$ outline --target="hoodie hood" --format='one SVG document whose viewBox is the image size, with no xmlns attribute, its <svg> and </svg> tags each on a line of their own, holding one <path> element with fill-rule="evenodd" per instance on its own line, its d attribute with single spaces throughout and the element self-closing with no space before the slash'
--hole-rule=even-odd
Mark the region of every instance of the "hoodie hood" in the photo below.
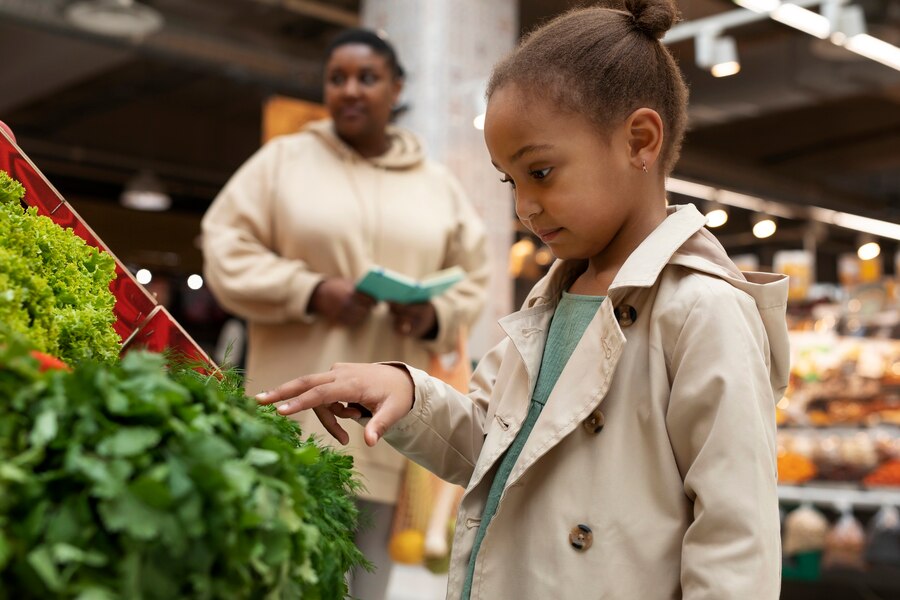
<svg viewBox="0 0 900 600">
<path fill-rule="evenodd" d="M 425 158 L 421 142 L 414 134 L 397 126 L 389 125 L 386 130 L 390 143 L 390 147 L 386 153 L 377 157 L 365 158 L 339 137 L 335 131 L 333 122 L 330 118 L 312 122 L 304 126 L 302 131 L 309 132 L 315 136 L 331 151 L 342 160 L 351 161 L 366 161 L 377 167 L 395 170 L 402 170 L 416 167 L 423 163 Z"/>
</svg>

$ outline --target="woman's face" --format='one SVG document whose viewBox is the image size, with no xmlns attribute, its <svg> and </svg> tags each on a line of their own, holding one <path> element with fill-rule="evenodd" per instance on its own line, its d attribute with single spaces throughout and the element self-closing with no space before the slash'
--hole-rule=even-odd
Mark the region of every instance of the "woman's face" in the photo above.
<svg viewBox="0 0 900 600">
<path fill-rule="evenodd" d="M 370 46 L 363 44 L 346 44 L 336 48 L 326 64 L 325 73 L 324 98 L 338 134 L 350 144 L 382 135 L 391 118 L 392 109 L 398 100 L 403 81 L 395 77 L 386 58 L 376 53 Z"/>
</svg>

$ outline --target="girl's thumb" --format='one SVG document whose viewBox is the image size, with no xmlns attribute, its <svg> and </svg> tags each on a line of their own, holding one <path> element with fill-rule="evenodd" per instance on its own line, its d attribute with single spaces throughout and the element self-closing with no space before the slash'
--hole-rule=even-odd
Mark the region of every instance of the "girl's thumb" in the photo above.
<svg viewBox="0 0 900 600">
<path fill-rule="evenodd" d="M 386 429 L 386 428 L 377 417 L 374 417 L 365 425 L 364 436 L 366 443 L 369 447 L 373 447 L 383 435 Z"/>
</svg>

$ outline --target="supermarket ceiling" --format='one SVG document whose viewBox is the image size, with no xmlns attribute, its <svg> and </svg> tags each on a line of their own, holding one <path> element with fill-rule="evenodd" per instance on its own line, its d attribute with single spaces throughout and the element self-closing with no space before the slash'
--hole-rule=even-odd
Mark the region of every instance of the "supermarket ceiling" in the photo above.
<svg viewBox="0 0 900 600">
<path fill-rule="evenodd" d="M 233 170 L 255 149 L 260 139 L 260 106 L 274 92 L 318 100 L 322 51 L 331 35 L 357 20 L 359 0 L 141 0 L 164 16 L 162 29 L 140 41 L 114 41 L 77 29 L 64 15 L 73 0 L 0 0 L 0 118 L 15 128 L 20 144 L 67 197 L 114 202 L 126 181 L 140 168 L 150 167 L 164 180 L 175 200 L 176 211 L 199 215 Z M 773 199 L 838 209 L 896 222 L 900 221 L 900 72 L 767 19 L 727 30 L 736 39 L 742 70 L 735 76 L 717 79 L 695 66 L 693 38 L 672 45 L 691 86 L 691 125 L 678 174 Z M 852 0 L 863 8 L 869 33 L 900 46 L 900 0 Z M 580 2 L 561 0 L 520 0 L 523 31 Z M 686 22 L 736 9 L 731 0 L 678 0 Z"/>
</svg>

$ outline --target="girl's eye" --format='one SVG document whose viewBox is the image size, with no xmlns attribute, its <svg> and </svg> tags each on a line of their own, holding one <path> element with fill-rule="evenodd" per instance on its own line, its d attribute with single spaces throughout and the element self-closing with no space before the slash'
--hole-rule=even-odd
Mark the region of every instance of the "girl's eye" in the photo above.
<svg viewBox="0 0 900 600">
<path fill-rule="evenodd" d="M 500 181 L 503 183 L 509 183 L 514 190 L 516 186 L 514 181 L 510 178 L 508 176 L 504 176 Z"/>
<path fill-rule="evenodd" d="M 547 168 L 543 169 L 535 170 L 528 172 L 533 178 L 538 180 L 543 179 L 548 176 L 552 169 L 553 168 Z"/>
<path fill-rule="evenodd" d="M 377 82 L 378 78 L 374 73 L 366 72 L 360 76 L 360 81 L 365 85 L 371 85 Z"/>
<path fill-rule="evenodd" d="M 329 79 L 329 83 L 332 85 L 338 86 L 342 85 L 345 79 L 343 75 L 339 74 L 333 74 Z"/>
</svg>

